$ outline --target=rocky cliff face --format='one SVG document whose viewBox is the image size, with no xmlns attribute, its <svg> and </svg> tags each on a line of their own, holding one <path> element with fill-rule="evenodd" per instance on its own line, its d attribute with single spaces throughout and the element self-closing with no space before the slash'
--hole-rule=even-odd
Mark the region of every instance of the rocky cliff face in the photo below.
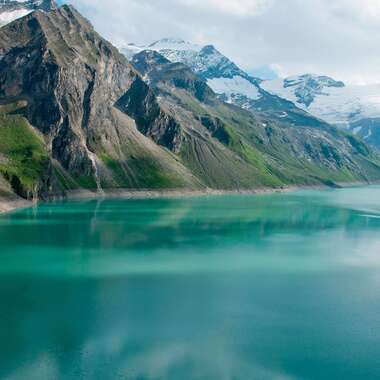
<svg viewBox="0 0 380 380">
<path fill-rule="evenodd" d="M 22 101 L 26 104 L 22 114 L 43 138 L 51 163 L 48 169 L 48 178 L 55 177 L 57 186 L 48 190 L 54 192 L 59 187 L 75 188 L 80 187 L 153 187 L 161 183 L 168 186 L 191 185 L 195 180 L 166 150 L 160 149 L 135 130 L 135 121 L 114 106 L 129 91 L 143 95 L 135 100 L 138 114 L 134 115 L 139 126 L 142 119 L 155 123 L 154 114 L 158 112 L 160 128 L 169 121 L 157 107 L 149 88 L 127 61 L 113 46 L 101 38 L 84 18 L 70 6 L 64 6 L 52 12 L 35 12 L 0 30 L 0 103 L 5 104 Z M 42 193 L 46 193 L 45 185 L 39 184 Z M 143 172 L 146 164 L 149 175 Z"/>
</svg>

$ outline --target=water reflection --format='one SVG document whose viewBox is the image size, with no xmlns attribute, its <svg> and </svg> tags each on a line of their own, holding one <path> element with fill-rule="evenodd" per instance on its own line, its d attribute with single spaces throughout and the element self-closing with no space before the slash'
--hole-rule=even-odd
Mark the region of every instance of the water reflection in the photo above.
<svg viewBox="0 0 380 380">
<path fill-rule="evenodd" d="M 298 193 L 294 194 L 258 196 L 240 196 L 176 199 L 142 200 L 107 200 L 50 204 L 0 217 L 0 239 L 1 243 L 0 272 L 23 273 L 34 273 L 39 270 L 44 273 L 82 275 L 103 275 L 107 274 L 198 271 L 203 269 L 217 271 L 250 269 L 277 266 L 280 271 L 308 267 L 313 270 L 323 267 L 329 268 L 346 263 L 362 262 L 361 254 L 366 251 L 366 262 L 377 263 L 377 254 L 379 247 L 378 233 L 380 225 L 379 213 L 375 213 L 379 206 L 367 192 L 360 208 L 356 191 L 352 193 L 354 202 L 350 206 L 348 192 L 353 190 L 341 190 L 341 198 L 337 197 L 338 191 Z M 347 199 L 348 204 L 339 204 L 340 199 Z M 372 192 L 378 193 L 377 187 Z"/>
<path fill-rule="evenodd" d="M 101 280 L 70 280 L 3 278 L 0 282 L 0 295 L 6 309 L 2 312 L 0 356 L 0 379 L 103 379 L 279 379 L 296 378 L 319 379 L 333 378 L 356 379 L 360 378 L 375 379 L 380 373 L 376 363 L 380 348 L 379 321 L 376 315 L 380 309 L 378 293 L 373 287 L 374 274 L 369 272 L 335 276 L 276 275 L 180 276 L 135 277 Z"/>
<path fill-rule="evenodd" d="M 378 360 L 380 353 L 380 277 L 378 273 L 380 245 L 380 188 L 327 191 L 253 197 L 243 196 L 133 201 L 111 200 L 47 204 L 0 217 L 0 379 L 12 380 L 137 379 L 141 380 L 160 379 L 216 379 L 239 380 L 254 379 L 380 379 Z"/>
</svg>

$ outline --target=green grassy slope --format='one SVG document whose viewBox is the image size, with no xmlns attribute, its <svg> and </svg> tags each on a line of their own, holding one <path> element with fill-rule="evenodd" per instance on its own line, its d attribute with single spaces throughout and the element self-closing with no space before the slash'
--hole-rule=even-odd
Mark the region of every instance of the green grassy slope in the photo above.
<svg viewBox="0 0 380 380">
<path fill-rule="evenodd" d="M 307 115 L 302 115 L 305 125 L 296 125 L 269 118 L 268 114 L 253 113 L 219 101 L 212 97 L 200 100 L 194 94 L 194 84 L 187 89 L 176 85 L 176 73 L 172 65 L 168 64 L 168 70 L 161 66 L 158 71 L 153 68 L 154 85 L 164 107 L 168 110 L 174 110 L 173 115 L 186 130 L 198 130 L 197 144 L 184 142 L 181 155 L 185 163 L 193 168 L 197 166 L 211 166 L 209 173 L 200 173 L 201 178 L 212 177 L 215 172 L 212 163 L 213 157 L 218 156 L 220 143 L 244 161 L 244 165 L 231 165 L 233 160 L 221 158 L 224 168 L 235 175 L 236 187 L 280 187 L 286 185 L 312 185 L 323 184 L 334 187 L 339 183 L 379 181 L 380 177 L 380 158 L 357 138 L 311 117 L 309 124 Z M 196 149 L 189 153 L 189 146 L 202 146 L 205 137 L 213 149 L 208 156 L 198 157 Z M 228 187 L 230 183 L 218 183 L 218 187 Z M 212 139 L 208 138 L 203 129 L 206 129 Z M 200 80 L 193 76 L 193 81 Z"/>
<path fill-rule="evenodd" d="M 49 159 L 42 137 L 32 128 L 24 117 L 19 113 L 26 104 L 22 102 L 18 102 L 4 106 L 0 106 L 0 172 L 4 178 L 8 181 L 15 192 L 25 197 L 29 197 L 35 193 L 41 178 L 48 169 Z"/>
</svg>

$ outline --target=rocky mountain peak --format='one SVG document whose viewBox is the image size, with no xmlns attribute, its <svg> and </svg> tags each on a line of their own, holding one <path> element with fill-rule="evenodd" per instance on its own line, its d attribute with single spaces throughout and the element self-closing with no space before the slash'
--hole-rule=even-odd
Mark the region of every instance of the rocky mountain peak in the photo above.
<svg viewBox="0 0 380 380">
<path fill-rule="evenodd" d="M 176 38 L 165 38 L 144 47 L 139 47 L 140 50 L 153 50 L 158 52 L 170 61 L 176 63 L 183 63 L 189 67 L 197 74 L 201 76 L 205 79 L 222 78 L 233 78 L 234 76 L 249 77 L 230 60 L 220 52 L 212 45 L 206 45 L 204 46 L 192 43 Z"/>
<path fill-rule="evenodd" d="M 147 49 L 152 50 L 160 51 L 161 50 L 170 50 L 185 51 L 183 50 L 192 51 L 200 51 L 202 48 L 202 46 L 188 42 L 180 38 L 164 38 L 154 42 L 146 47 Z"/>
<path fill-rule="evenodd" d="M 218 51 L 217 50 L 214 45 L 207 45 L 202 48 L 202 53 L 205 54 L 215 54 L 220 55 L 222 54 Z"/>
<path fill-rule="evenodd" d="M 345 86 L 344 82 L 340 81 L 336 81 L 336 80 L 330 77 L 323 75 L 317 75 L 308 73 L 298 76 L 286 78 L 285 81 L 289 86 L 303 83 L 312 87 L 343 87 Z"/>
<path fill-rule="evenodd" d="M 327 76 L 321 76 L 310 74 L 306 74 L 299 76 L 295 77 L 291 77 L 284 80 L 284 88 L 294 87 L 294 92 L 300 104 L 304 104 L 307 108 L 313 102 L 316 96 L 323 94 L 324 89 L 333 87 L 337 88 L 341 88 L 345 86 L 343 82 L 334 80 L 334 79 Z"/>
</svg>

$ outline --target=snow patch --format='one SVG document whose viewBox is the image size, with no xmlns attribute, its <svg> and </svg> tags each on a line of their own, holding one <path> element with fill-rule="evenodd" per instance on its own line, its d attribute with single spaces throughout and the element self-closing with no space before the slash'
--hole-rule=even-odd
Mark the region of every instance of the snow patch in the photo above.
<svg viewBox="0 0 380 380">
<path fill-rule="evenodd" d="M 31 10 L 25 9 L 19 9 L 11 11 L 7 12 L 4 12 L 0 14 L 0 26 L 3 26 L 15 20 L 25 16 L 32 12 Z"/>
<path fill-rule="evenodd" d="M 233 95 L 240 94 L 245 96 L 253 100 L 259 99 L 261 95 L 257 87 L 246 79 L 239 76 L 235 76 L 232 78 L 218 78 L 208 79 L 207 83 L 213 91 L 217 94 L 225 94 L 229 98 Z"/>
<path fill-rule="evenodd" d="M 133 57 L 135 55 L 139 53 L 144 50 L 145 50 L 145 48 L 131 43 L 132 44 L 123 45 L 119 45 L 118 47 L 121 53 L 127 57 L 127 59 L 131 60 Z"/>
<path fill-rule="evenodd" d="M 202 50 L 202 46 L 185 41 L 181 39 L 171 38 L 167 38 L 160 40 L 153 43 L 148 46 L 147 47 L 148 50 L 153 50 L 157 51 L 164 50 L 189 51 L 199 52 Z"/>
<path fill-rule="evenodd" d="M 321 93 L 315 95 L 314 99 L 308 107 L 300 101 L 295 93 L 296 87 L 291 86 L 285 87 L 283 78 L 270 81 L 265 81 L 260 85 L 264 90 L 293 102 L 297 106 L 317 117 L 323 119 L 331 124 L 342 125 L 355 122 L 367 118 L 375 118 L 380 117 L 380 85 L 353 85 L 341 87 L 324 87 Z"/>
</svg>

